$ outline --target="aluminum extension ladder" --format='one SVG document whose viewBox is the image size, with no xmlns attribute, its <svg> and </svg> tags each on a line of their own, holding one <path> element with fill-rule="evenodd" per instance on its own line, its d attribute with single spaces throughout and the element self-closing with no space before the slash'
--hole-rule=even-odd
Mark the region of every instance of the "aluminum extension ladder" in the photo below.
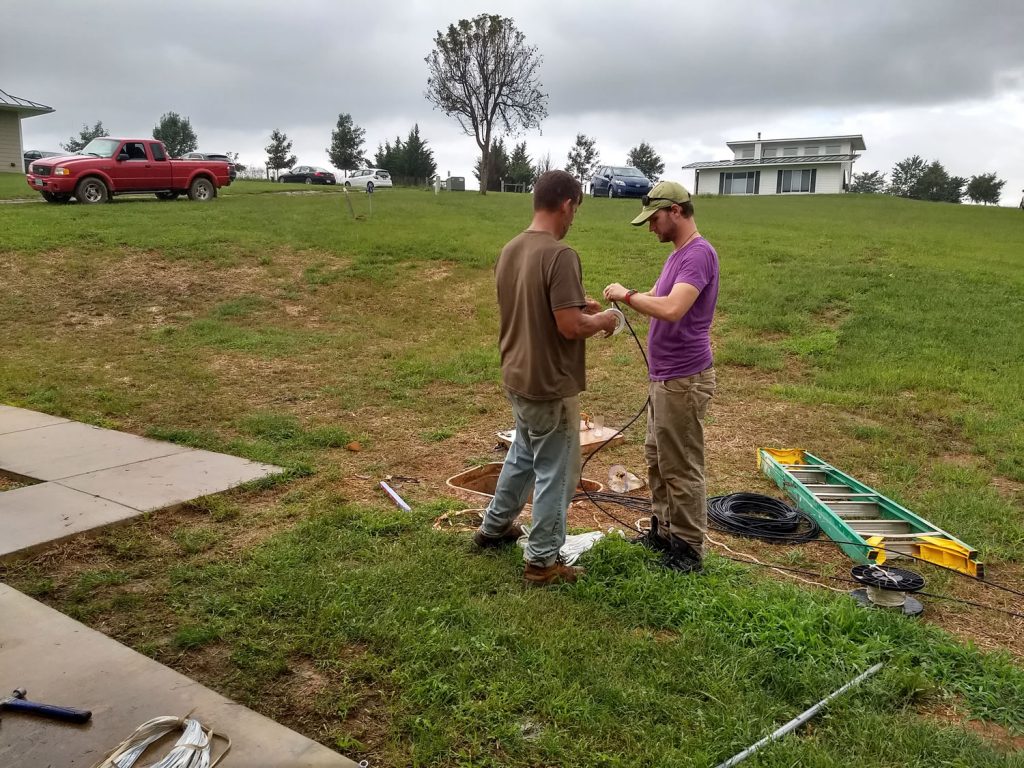
<svg viewBox="0 0 1024 768">
<path fill-rule="evenodd" d="M 796 502 L 799 509 L 811 516 L 851 559 L 866 564 L 911 556 L 980 578 L 984 576 L 983 564 L 979 562 L 977 550 L 814 455 L 800 449 L 780 449 L 760 448 L 758 452 L 758 465 L 761 471 Z"/>
</svg>

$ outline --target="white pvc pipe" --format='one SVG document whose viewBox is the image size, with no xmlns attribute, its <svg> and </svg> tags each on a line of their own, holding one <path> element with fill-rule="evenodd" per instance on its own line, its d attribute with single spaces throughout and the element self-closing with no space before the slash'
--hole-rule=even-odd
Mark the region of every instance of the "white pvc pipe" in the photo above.
<svg viewBox="0 0 1024 768">
<path fill-rule="evenodd" d="M 830 701 L 867 678 L 877 673 L 883 667 L 883 663 L 877 663 L 812 707 L 777 730 L 728 760 L 720 764 L 715 768 L 731 768 L 744 760 L 765 745 L 779 738 L 802 725 L 813 717 Z"/>
</svg>

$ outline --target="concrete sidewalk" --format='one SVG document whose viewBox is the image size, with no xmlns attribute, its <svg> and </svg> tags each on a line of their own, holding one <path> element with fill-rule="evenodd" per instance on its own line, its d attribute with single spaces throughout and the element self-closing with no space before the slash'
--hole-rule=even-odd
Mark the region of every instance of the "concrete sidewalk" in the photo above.
<svg viewBox="0 0 1024 768">
<path fill-rule="evenodd" d="M 280 467 L 100 428 L 28 410 L 0 405 L 0 473 L 18 479 L 39 482 L 0 493 L 0 557 L 65 539 L 71 535 L 226 490 L 246 482 L 282 472 Z"/>
<path fill-rule="evenodd" d="M 228 768 L 358 768 L 356 763 L 299 734 L 220 695 L 215 692 L 24 595 L 0 583 L 0 696 L 7 696 L 14 687 L 26 688 L 28 699 L 93 711 L 91 722 L 84 725 L 70 725 L 22 714 L 3 713 L 0 728 L 0 765 L 15 768 L 21 766 L 89 768 L 130 735 L 142 723 L 154 717 L 166 715 L 182 716 L 190 711 L 204 726 L 231 738 L 231 750 L 219 765 Z M 223 741 L 214 743 L 214 757 L 223 750 Z M 154 760 L 145 755 L 139 764 L 150 765 Z"/>
</svg>

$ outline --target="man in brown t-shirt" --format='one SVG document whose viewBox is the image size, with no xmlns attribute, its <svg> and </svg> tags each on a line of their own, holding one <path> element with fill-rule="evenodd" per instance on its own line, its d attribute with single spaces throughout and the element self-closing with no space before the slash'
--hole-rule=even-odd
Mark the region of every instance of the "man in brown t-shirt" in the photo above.
<svg viewBox="0 0 1024 768">
<path fill-rule="evenodd" d="M 583 195 L 579 182 L 565 171 L 550 171 L 540 176 L 533 189 L 534 215 L 530 227 L 504 246 L 495 269 L 500 318 L 499 340 L 503 382 L 515 416 L 516 435 L 507 455 L 494 494 L 474 541 L 483 548 L 516 541 L 523 532 L 516 520 L 533 490 L 532 520 L 525 556 L 524 580 L 531 585 L 575 581 L 581 570 L 558 563 L 558 553 L 565 541 L 567 509 L 576 488 L 580 470 L 579 423 L 579 393 L 585 389 L 585 339 L 602 332 L 610 336 L 617 324 L 613 312 L 600 312 L 600 304 L 585 297 L 578 254 L 560 240 L 568 233 Z"/>
</svg>

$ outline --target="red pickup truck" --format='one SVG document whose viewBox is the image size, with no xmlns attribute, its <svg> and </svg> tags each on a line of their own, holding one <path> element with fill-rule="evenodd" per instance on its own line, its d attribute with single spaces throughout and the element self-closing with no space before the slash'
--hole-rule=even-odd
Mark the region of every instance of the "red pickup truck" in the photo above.
<svg viewBox="0 0 1024 768">
<path fill-rule="evenodd" d="M 160 200 L 173 200 L 185 193 L 193 201 L 207 201 L 216 197 L 217 189 L 231 183 L 227 161 L 171 160 L 163 143 L 155 139 L 124 139 L 104 137 L 91 140 L 78 154 L 43 158 L 32 162 L 26 177 L 28 185 L 41 193 L 46 202 L 65 203 L 73 196 L 82 204 L 106 203 L 113 195 L 147 193 L 155 193 Z"/>
</svg>

